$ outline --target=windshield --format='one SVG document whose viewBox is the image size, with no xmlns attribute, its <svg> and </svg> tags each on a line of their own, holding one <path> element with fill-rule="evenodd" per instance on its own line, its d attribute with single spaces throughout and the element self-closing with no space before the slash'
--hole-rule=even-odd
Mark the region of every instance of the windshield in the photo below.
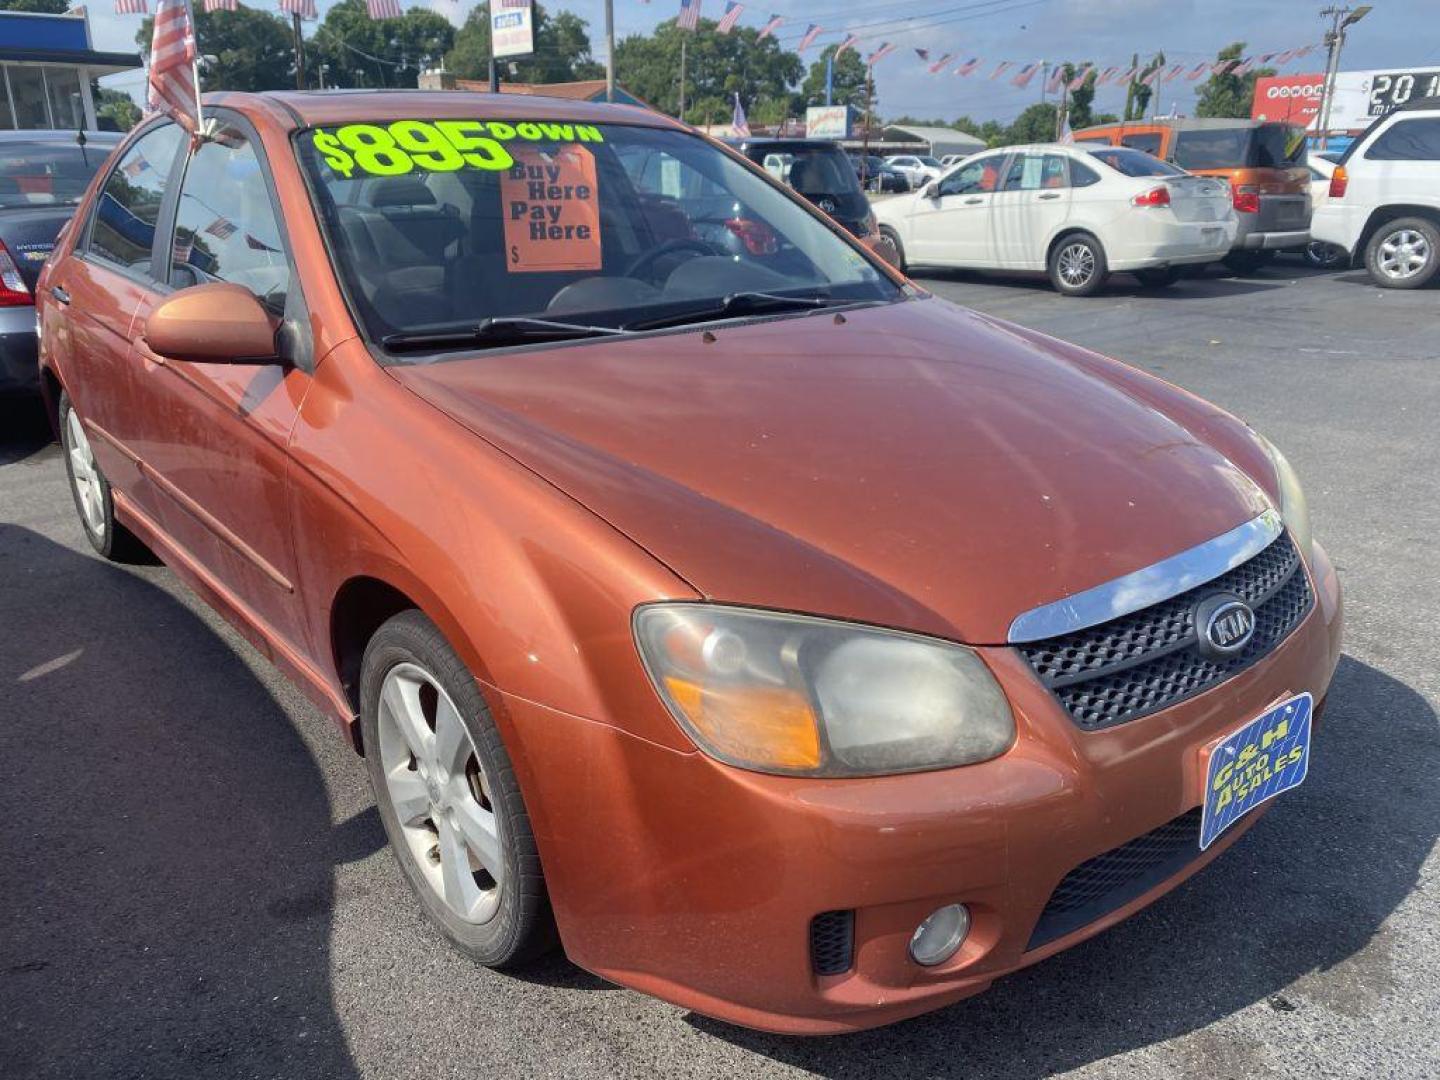
<svg viewBox="0 0 1440 1080">
<path fill-rule="evenodd" d="M 71 141 L 64 143 L 17 141 L 0 142 L 0 208 L 46 205 L 77 205 L 88 183 L 110 152 L 112 146 L 93 144 L 83 147 Z"/>
<path fill-rule="evenodd" d="M 558 324 L 633 329 L 644 323 L 680 323 L 687 312 L 714 312 L 739 294 L 839 302 L 885 301 L 902 295 L 892 280 L 779 188 L 704 140 L 684 132 L 635 126 L 457 120 L 388 122 L 302 132 L 298 147 L 338 271 L 370 338 L 388 343 L 423 338 L 425 342 L 484 323 L 492 343 L 511 343 L 493 333 L 495 324 L 559 334 Z"/>
<path fill-rule="evenodd" d="M 1096 147 L 1092 149 L 1087 147 L 1086 151 L 1097 160 L 1129 177 L 1147 177 L 1184 175 L 1183 171 L 1142 151 L 1123 147 Z"/>
<path fill-rule="evenodd" d="M 1303 129 L 1281 124 L 1265 124 L 1254 128 L 1246 127 L 1187 130 L 1178 132 L 1173 157 L 1176 164 L 1187 170 L 1268 167 L 1286 167 L 1302 163 L 1305 156 L 1305 137 Z"/>
</svg>

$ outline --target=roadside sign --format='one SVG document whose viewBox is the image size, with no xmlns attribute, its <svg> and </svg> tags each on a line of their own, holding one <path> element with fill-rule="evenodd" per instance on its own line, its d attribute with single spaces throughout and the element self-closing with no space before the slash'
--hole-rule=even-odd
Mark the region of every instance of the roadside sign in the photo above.
<svg viewBox="0 0 1440 1080">
<path fill-rule="evenodd" d="M 490 11 L 492 54 L 496 59 L 530 55 L 534 52 L 533 29 L 533 10 L 529 0 L 516 4 L 514 0 L 491 3 Z"/>
</svg>

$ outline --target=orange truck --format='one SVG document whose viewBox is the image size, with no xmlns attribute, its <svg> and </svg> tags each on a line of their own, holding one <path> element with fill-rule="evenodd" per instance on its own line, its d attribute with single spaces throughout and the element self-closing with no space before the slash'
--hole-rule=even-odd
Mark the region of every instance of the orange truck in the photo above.
<svg viewBox="0 0 1440 1080">
<path fill-rule="evenodd" d="M 1232 250 L 1223 262 L 1238 274 L 1252 272 L 1281 250 L 1302 249 L 1309 241 L 1311 209 L 1304 128 L 1292 124 L 1243 119 L 1215 118 L 1159 118 L 1086 127 L 1074 133 L 1076 143 L 1100 143 L 1142 150 L 1197 175 L 1225 178 L 1229 183 L 1239 226 Z"/>
</svg>

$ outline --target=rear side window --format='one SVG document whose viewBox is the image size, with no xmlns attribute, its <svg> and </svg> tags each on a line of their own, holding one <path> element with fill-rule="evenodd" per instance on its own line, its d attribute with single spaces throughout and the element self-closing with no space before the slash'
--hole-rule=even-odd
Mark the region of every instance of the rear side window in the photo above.
<svg viewBox="0 0 1440 1080">
<path fill-rule="evenodd" d="M 1133 149 L 1112 147 L 1089 151 L 1093 157 L 1104 164 L 1129 177 L 1146 177 L 1183 175 L 1183 170 L 1162 161 L 1148 153 Z"/>
<path fill-rule="evenodd" d="M 284 310 L 290 271 L 281 229 L 256 152 L 242 132 L 223 126 L 212 140 L 203 143 L 190 160 L 180 191 L 173 245 L 170 282 L 178 288 L 220 280 L 245 286 L 276 313 Z"/>
<path fill-rule="evenodd" d="M 1365 158 L 1372 160 L 1416 160 L 1431 161 L 1440 160 L 1440 118 L 1416 118 L 1401 120 L 1385 130 L 1365 152 Z"/>
<path fill-rule="evenodd" d="M 1162 136 L 1158 131 L 1148 133 L 1132 133 L 1123 135 L 1121 139 L 1121 145 L 1143 151 L 1150 154 L 1158 156 L 1161 148 Z"/>
<path fill-rule="evenodd" d="M 1176 164 L 1184 169 L 1232 169 L 1246 166 L 1249 162 L 1248 146 L 1252 130 L 1245 128 L 1184 130 L 1177 133 L 1173 157 Z"/>
<path fill-rule="evenodd" d="M 1072 159 L 1070 163 L 1070 169 L 1071 185 L 1076 188 L 1081 188 L 1091 186 L 1100 182 L 1101 178 L 1098 172 L 1082 162 Z"/>
<path fill-rule="evenodd" d="M 168 123 L 141 136 L 123 155 L 105 183 L 97 202 L 87 253 L 117 266 L 142 273 L 150 273 L 151 250 L 167 178 L 182 136 L 181 130 L 174 123 Z"/>
</svg>

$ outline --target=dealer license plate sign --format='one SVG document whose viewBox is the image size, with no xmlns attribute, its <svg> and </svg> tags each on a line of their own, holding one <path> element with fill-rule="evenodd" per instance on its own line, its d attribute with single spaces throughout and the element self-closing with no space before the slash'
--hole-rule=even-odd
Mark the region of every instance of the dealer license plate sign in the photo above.
<svg viewBox="0 0 1440 1080">
<path fill-rule="evenodd" d="M 1208 760 L 1199 847 L 1204 850 L 1237 820 L 1262 803 L 1303 782 L 1308 772 L 1313 697 L 1307 692 L 1281 702 L 1212 746 Z"/>
</svg>

